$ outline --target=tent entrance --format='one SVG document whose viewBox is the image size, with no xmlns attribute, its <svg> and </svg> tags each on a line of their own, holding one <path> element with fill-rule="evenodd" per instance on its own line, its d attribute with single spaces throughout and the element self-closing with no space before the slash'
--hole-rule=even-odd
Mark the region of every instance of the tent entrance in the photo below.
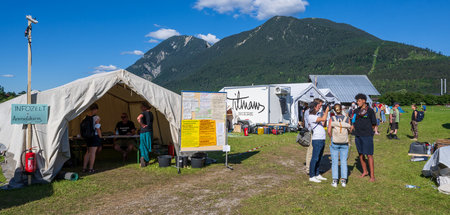
<svg viewBox="0 0 450 215">
<path fill-rule="evenodd" d="M 98 115 L 101 119 L 101 125 L 102 133 L 106 136 L 115 134 L 115 129 L 116 125 L 121 119 L 120 117 L 122 113 L 127 113 L 130 121 L 132 121 L 137 129 L 140 127 L 137 121 L 137 117 L 141 112 L 141 103 L 147 101 L 124 84 L 120 83 L 113 87 L 99 99 L 95 101 L 99 107 Z M 163 114 L 154 108 L 152 108 L 151 111 L 154 117 L 153 126 L 153 139 L 159 144 L 168 145 L 173 143 L 170 131 L 170 124 Z M 80 124 L 87 114 L 88 109 L 74 119 L 69 122 L 69 136 L 74 137 L 80 135 Z"/>
</svg>

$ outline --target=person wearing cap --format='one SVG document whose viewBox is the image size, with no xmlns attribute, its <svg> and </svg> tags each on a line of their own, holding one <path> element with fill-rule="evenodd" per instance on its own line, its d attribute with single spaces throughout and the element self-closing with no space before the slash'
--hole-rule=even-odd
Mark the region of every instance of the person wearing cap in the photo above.
<svg viewBox="0 0 450 215">
<path fill-rule="evenodd" d="M 308 181 L 318 183 L 327 179 L 320 175 L 319 170 L 320 163 L 323 155 L 325 144 L 326 137 L 326 133 L 324 127 L 325 123 L 327 119 L 329 110 L 329 106 L 327 106 L 324 113 L 320 117 L 318 113 L 322 108 L 321 103 L 313 102 L 308 118 L 309 127 L 311 128 L 312 132 L 312 144 L 313 150 L 310 163 L 309 173 L 310 179 Z"/>
<path fill-rule="evenodd" d="M 389 138 L 387 139 L 394 139 L 398 140 L 397 131 L 398 133 L 400 118 L 400 112 L 398 108 L 400 106 L 398 102 L 394 102 L 394 104 L 390 113 L 389 119 L 390 121 L 390 132 L 387 137 Z"/>
<path fill-rule="evenodd" d="M 304 113 L 304 127 L 311 131 L 312 129 L 310 126 L 309 119 L 310 111 L 315 108 L 314 103 L 319 104 L 321 107 L 323 104 L 323 100 L 319 99 L 320 98 L 315 98 L 308 106 Z M 309 172 L 309 170 L 311 158 L 313 151 L 313 147 L 311 142 L 308 148 L 305 159 L 305 169 L 308 174 Z M 321 108 L 317 114 L 318 116 L 322 116 L 323 115 L 322 110 Z"/>
</svg>

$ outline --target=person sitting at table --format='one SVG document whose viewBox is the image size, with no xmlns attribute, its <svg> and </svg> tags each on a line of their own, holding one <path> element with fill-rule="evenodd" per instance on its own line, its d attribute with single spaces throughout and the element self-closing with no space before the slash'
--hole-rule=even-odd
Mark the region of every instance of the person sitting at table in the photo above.
<svg viewBox="0 0 450 215">
<path fill-rule="evenodd" d="M 122 154 L 122 155 L 124 162 L 127 158 L 129 152 L 133 150 L 137 150 L 135 148 L 136 141 L 132 138 L 115 138 L 114 143 L 114 149 Z M 134 124 L 133 122 L 129 120 L 128 115 L 127 113 L 122 113 L 121 115 L 121 119 L 122 120 L 117 123 L 115 128 L 117 136 L 118 135 L 126 135 L 130 136 L 135 134 L 136 129 Z"/>
</svg>

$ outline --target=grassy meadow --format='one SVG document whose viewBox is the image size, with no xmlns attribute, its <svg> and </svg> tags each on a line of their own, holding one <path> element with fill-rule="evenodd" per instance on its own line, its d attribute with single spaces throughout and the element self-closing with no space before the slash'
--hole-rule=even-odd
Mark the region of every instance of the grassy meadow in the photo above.
<svg viewBox="0 0 450 215">
<path fill-rule="evenodd" d="M 230 162 L 235 170 L 228 170 L 223 166 L 224 154 L 217 152 L 208 154 L 219 162 L 200 169 L 183 169 L 180 175 L 174 167 L 160 168 L 156 163 L 144 168 L 139 168 L 133 157 L 124 165 L 119 155 L 107 148 L 99 156 L 95 167 L 101 172 L 91 175 L 84 175 L 76 182 L 61 180 L 48 184 L 36 185 L 16 190 L 0 190 L 0 213 L 5 214 L 157 214 L 388 214 L 448 214 L 450 210 L 450 196 L 438 193 L 435 182 L 421 176 L 421 170 L 425 162 L 410 162 L 410 158 L 407 154 L 411 142 L 407 135 L 411 135 L 409 123 L 411 113 L 409 108 L 404 107 L 405 112 L 401 118 L 399 135 L 400 140 L 388 140 L 385 135 L 387 124 L 382 125 L 380 129 L 382 135 L 375 136 L 375 168 L 376 182 L 369 184 L 368 177 L 359 179 L 360 167 L 356 160 L 357 156 L 356 147 L 352 145 L 348 162 L 350 174 L 347 187 L 331 188 L 331 169 L 328 140 L 321 168 L 329 181 L 318 184 L 309 183 L 304 167 L 306 149 L 295 143 L 296 133 L 280 135 L 253 135 L 246 137 L 239 134 L 230 135 L 229 142 L 231 149 Z M 437 139 L 450 137 L 450 109 L 442 106 L 428 107 L 424 121 L 419 124 L 419 142 L 433 142 Z M 417 189 L 404 188 L 408 183 L 422 187 Z M 250 153 L 241 153 L 258 146 L 265 146 Z M 80 171 L 82 168 L 75 168 L 70 171 Z M 0 182 L 5 180 L 0 173 Z"/>
</svg>

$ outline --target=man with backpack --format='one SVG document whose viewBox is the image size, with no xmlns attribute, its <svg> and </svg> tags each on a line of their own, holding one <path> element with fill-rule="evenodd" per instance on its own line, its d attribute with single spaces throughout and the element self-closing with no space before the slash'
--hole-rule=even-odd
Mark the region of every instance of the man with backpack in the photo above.
<svg viewBox="0 0 450 215">
<path fill-rule="evenodd" d="M 332 162 L 332 178 L 333 180 L 331 185 L 334 187 L 337 187 L 339 179 L 339 157 L 341 164 L 341 186 L 346 187 L 347 180 L 348 176 L 348 171 L 347 162 L 349 147 L 349 130 L 351 126 L 349 118 L 342 113 L 342 108 L 340 104 L 335 104 L 334 109 L 335 115 L 330 118 L 329 121 L 328 135 L 330 136 L 331 140 L 330 151 Z"/>
<path fill-rule="evenodd" d="M 374 149 L 373 139 L 374 133 L 374 128 L 377 124 L 375 114 L 372 108 L 369 107 L 366 102 L 367 100 L 367 96 L 361 93 L 356 95 L 355 99 L 357 100 L 358 108 L 356 109 L 352 119 L 352 125 L 351 130 L 355 136 L 355 144 L 359 154 L 359 158 L 363 171 L 362 175 L 360 177 L 362 178 L 369 175 L 365 159 L 366 155 L 369 164 L 370 174 L 370 181 L 373 182 L 375 181 L 374 170 L 374 161 L 373 157 Z"/>
<path fill-rule="evenodd" d="M 398 140 L 397 131 L 398 133 L 400 118 L 400 112 L 398 108 L 400 106 L 398 102 L 395 102 L 390 112 L 389 119 L 390 117 L 390 131 L 388 135 L 388 139 L 394 139 Z"/>
<path fill-rule="evenodd" d="M 417 106 L 416 104 L 412 104 L 411 107 L 413 111 L 412 113 L 411 120 L 410 125 L 411 123 L 411 130 L 413 133 L 413 139 L 411 140 L 417 141 L 418 137 L 418 122 L 422 121 L 424 117 L 424 115 L 423 111 L 419 111 L 417 110 Z"/>
<path fill-rule="evenodd" d="M 100 118 L 96 115 L 99 109 L 98 105 L 95 103 L 89 107 L 89 111 L 87 115 L 83 120 L 80 125 L 80 131 L 81 135 L 85 141 L 87 146 L 86 155 L 85 153 L 83 164 L 83 172 L 95 173 L 95 170 L 93 169 L 96 157 L 96 153 L 101 146 L 101 142 L 102 134 L 100 129 L 101 127 L 100 122 Z M 87 168 L 89 164 L 89 169 Z"/>
</svg>

